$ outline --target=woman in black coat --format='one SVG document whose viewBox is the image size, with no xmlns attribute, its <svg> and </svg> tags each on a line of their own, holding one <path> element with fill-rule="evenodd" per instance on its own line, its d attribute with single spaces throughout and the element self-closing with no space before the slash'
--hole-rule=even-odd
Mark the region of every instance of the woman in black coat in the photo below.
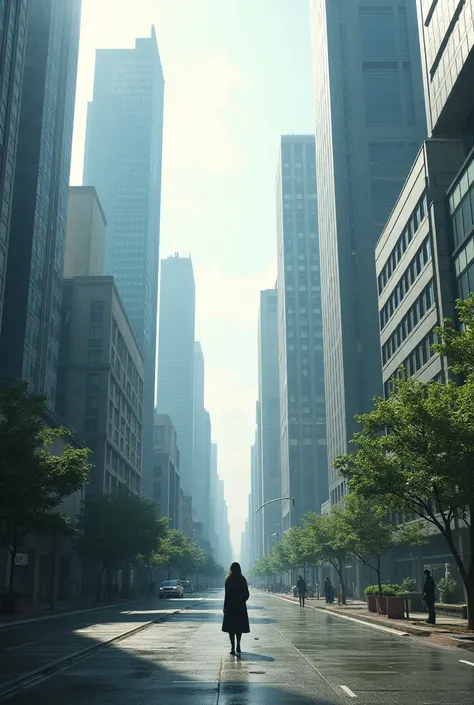
<svg viewBox="0 0 474 705">
<path fill-rule="evenodd" d="M 230 566 L 230 570 L 225 582 L 224 618 L 223 619 L 222 631 L 229 634 L 231 645 L 231 654 L 235 656 L 235 641 L 237 638 L 237 653 L 241 654 L 241 634 L 250 632 L 249 622 L 246 603 L 249 598 L 249 592 L 247 582 L 241 571 L 241 565 L 235 562 Z"/>
</svg>

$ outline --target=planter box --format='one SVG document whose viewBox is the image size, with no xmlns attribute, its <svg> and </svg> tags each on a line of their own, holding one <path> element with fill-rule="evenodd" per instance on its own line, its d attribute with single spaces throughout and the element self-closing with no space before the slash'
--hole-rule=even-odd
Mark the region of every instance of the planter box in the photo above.
<svg viewBox="0 0 474 705">
<path fill-rule="evenodd" d="M 387 598 L 385 597 L 376 596 L 376 603 L 377 613 L 380 615 L 386 615 L 387 613 Z"/>
<path fill-rule="evenodd" d="M 410 612 L 420 613 L 425 611 L 425 608 L 421 598 L 421 593 L 406 593 L 400 597 L 402 597 L 409 600 L 409 608 Z"/>
<path fill-rule="evenodd" d="M 28 598 L 22 597 L 21 598 L 4 596 L 1 601 L 0 612 L 3 614 L 22 614 L 25 610 L 28 602 Z"/>
<path fill-rule="evenodd" d="M 368 610 L 368 611 L 373 613 L 377 613 L 377 609 L 376 596 L 372 594 L 368 594 L 370 595 L 366 595 L 366 599 Z"/>
<path fill-rule="evenodd" d="M 435 607 L 437 614 L 447 616 L 453 617 L 457 617 L 463 619 L 467 619 L 467 605 L 463 604 L 442 604 L 436 603 Z"/>
<path fill-rule="evenodd" d="M 404 619 L 405 615 L 405 599 L 402 597 L 386 597 L 386 606 L 387 614 L 388 618 L 395 619 Z"/>
</svg>

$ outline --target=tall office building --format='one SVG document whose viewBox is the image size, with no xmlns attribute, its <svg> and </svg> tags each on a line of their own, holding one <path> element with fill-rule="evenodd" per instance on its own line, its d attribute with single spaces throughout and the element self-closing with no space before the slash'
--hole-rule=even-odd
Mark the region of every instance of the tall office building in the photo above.
<svg viewBox="0 0 474 705">
<path fill-rule="evenodd" d="M 207 517 L 205 509 L 206 505 L 206 481 L 205 483 L 206 471 L 205 432 L 204 382 L 205 378 L 205 366 L 202 348 L 200 342 L 195 342 L 194 353 L 194 406 L 193 453 L 193 480 L 192 491 L 194 520 L 203 525 L 202 533 L 207 539 L 207 527 L 205 527 Z"/>
<path fill-rule="evenodd" d="M 378 0 L 374 3 L 363 0 L 311 0 L 319 220 L 327 429 L 330 499 L 332 505 L 340 501 L 346 489 L 345 482 L 333 469 L 333 459 L 349 449 L 349 442 L 357 427 L 354 416 L 372 409 L 373 396 L 382 392 L 374 252 L 376 242 L 392 209 L 426 133 L 416 9 L 414 0 Z"/>
<path fill-rule="evenodd" d="M 154 27 L 150 38 L 138 38 L 133 49 L 97 50 L 93 99 L 88 108 L 83 184 L 96 186 L 107 220 L 106 273 L 114 276 L 129 319 L 144 354 L 145 366 L 145 380 L 143 426 L 143 454 L 144 494 L 151 495 L 152 440 L 154 405 L 160 216 L 164 85 L 163 72 Z"/>
<path fill-rule="evenodd" d="M 0 7 L 0 63 L 2 67 L 0 86 L 0 334 L 3 308 L 3 303 L 11 209 L 12 204 L 18 131 L 20 116 L 21 94 L 26 44 L 28 1 L 19 0 L 16 2 L 2 3 Z"/>
<path fill-rule="evenodd" d="M 64 278 L 79 276 L 102 276 L 105 270 L 106 218 L 96 191 L 95 187 L 71 186 L 69 190 L 64 268 Z"/>
<path fill-rule="evenodd" d="M 191 257 L 181 257 L 177 254 L 162 261 L 161 266 L 157 397 L 157 412 L 169 415 L 176 430 L 180 452 L 180 466 L 181 486 L 186 494 L 191 495 L 193 490 L 194 417 L 195 313 L 195 284 Z"/>
<path fill-rule="evenodd" d="M 283 136 L 281 142 L 277 189 L 278 283 L 278 330 L 280 397 L 281 467 L 282 496 L 294 498 L 294 505 L 288 501 L 282 503 L 283 531 L 296 524 L 309 511 L 319 512 L 322 504 L 327 498 L 328 476 L 326 448 L 326 431 L 321 292 L 314 135 L 302 136 Z"/>
<path fill-rule="evenodd" d="M 56 393 L 64 253 L 78 54 L 81 7 L 81 0 L 32 0 L 29 4 L 25 61 L 10 230 L 0 353 L 0 368 L 4 377 L 25 379 L 35 391 L 45 394 L 53 405 Z"/>
<path fill-rule="evenodd" d="M 260 305 L 258 339 L 258 354 L 259 428 L 260 436 L 259 445 L 262 485 L 262 503 L 281 496 L 280 441 L 280 405 L 278 327 L 278 293 L 276 289 L 260 291 Z M 262 509 L 263 533 L 263 551 L 268 554 L 273 542 L 281 537 L 281 524 L 282 512 L 280 503 L 272 503 Z"/>
</svg>

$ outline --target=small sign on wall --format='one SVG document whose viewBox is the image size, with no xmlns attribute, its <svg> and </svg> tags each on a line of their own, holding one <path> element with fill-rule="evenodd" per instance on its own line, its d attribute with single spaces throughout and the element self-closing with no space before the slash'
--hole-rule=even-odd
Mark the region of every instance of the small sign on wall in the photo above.
<svg viewBox="0 0 474 705">
<path fill-rule="evenodd" d="M 28 564 L 28 554 L 26 553 L 17 553 L 15 557 L 15 565 L 20 566 L 27 566 Z"/>
</svg>

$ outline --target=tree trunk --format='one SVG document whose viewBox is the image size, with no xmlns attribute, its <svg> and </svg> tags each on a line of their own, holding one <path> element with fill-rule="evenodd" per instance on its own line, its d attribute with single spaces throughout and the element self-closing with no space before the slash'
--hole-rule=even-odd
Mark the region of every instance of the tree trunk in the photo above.
<svg viewBox="0 0 474 705">
<path fill-rule="evenodd" d="M 380 557 L 377 557 L 377 565 L 376 569 L 378 584 L 379 591 L 379 595 L 382 596 L 383 592 L 381 581 L 380 561 Z"/>
<path fill-rule="evenodd" d="M 11 558 L 10 572 L 9 581 L 9 597 L 11 597 L 13 592 L 13 583 L 16 557 L 18 550 L 16 546 L 9 548 Z"/>
<path fill-rule="evenodd" d="M 101 591 L 103 574 L 106 568 L 107 563 L 103 563 L 101 567 L 101 568 L 98 580 L 97 595 L 97 600 L 101 602 Z"/>
<path fill-rule="evenodd" d="M 471 570 L 470 573 L 468 583 L 465 587 L 466 587 L 467 606 L 467 614 L 468 622 L 467 626 L 468 630 L 474 630 L 474 571 Z"/>
<path fill-rule="evenodd" d="M 58 534 L 57 530 L 53 529 L 52 542 L 51 553 L 50 560 L 51 558 L 50 573 L 50 609 L 52 612 L 55 608 L 55 590 L 56 564 L 57 550 L 58 538 Z"/>
</svg>

